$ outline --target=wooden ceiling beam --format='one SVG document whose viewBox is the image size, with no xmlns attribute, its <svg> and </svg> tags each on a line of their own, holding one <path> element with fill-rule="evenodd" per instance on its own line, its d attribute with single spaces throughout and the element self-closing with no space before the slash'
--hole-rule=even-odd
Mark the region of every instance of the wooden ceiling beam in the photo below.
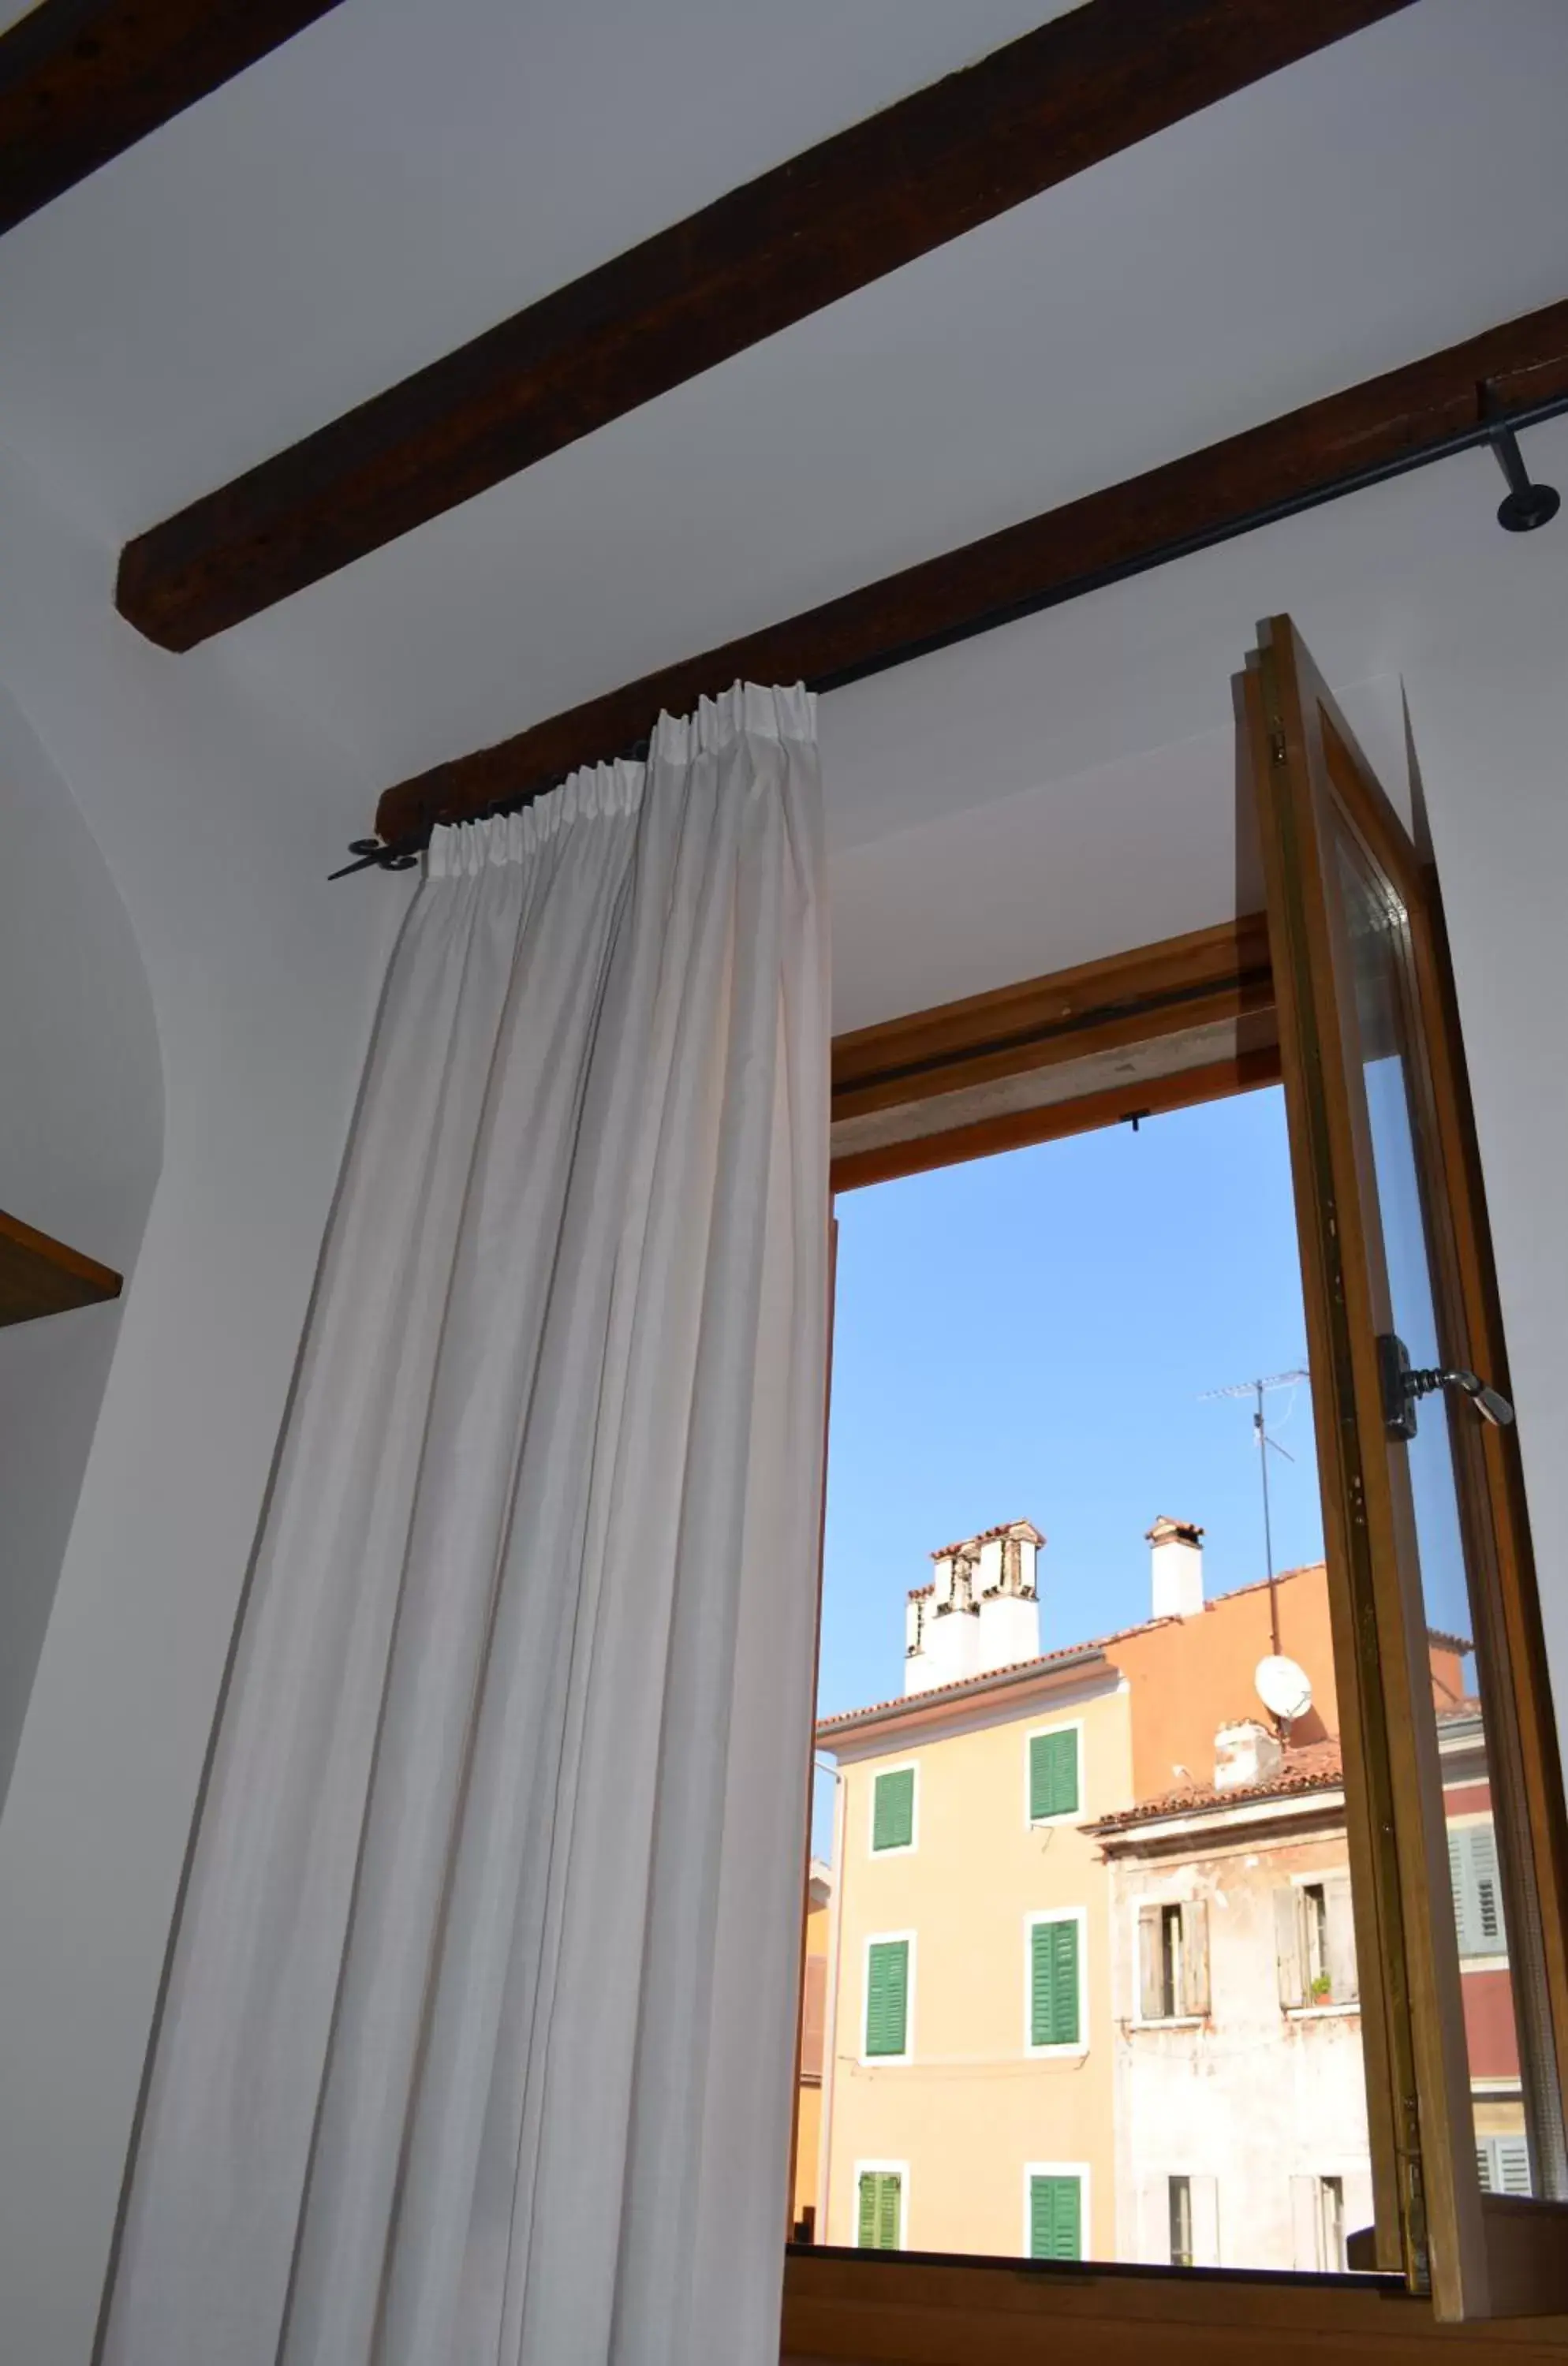
<svg viewBox="0 0 1568 2366">
<path fill-rule="evenodd" d="M 1407 0 L 1087 0 L 1029 35 L 818 145 L 563 287 L 138 536 L 123 550 L 116 597 L 121 613 L 157 645 L 180 652 L 273 605 L 805 317 L 1131 145 L 1408 4 Z"/>
<path fill-rule="evenodd" d="M 603 760 L 644 738 L 661 712 L 682 713 L 740 678 L 832 689 L 1422 465 L 1486 437 L 1487 426 L 1568 407 L 1568 301 L 1562 301 L 1124 481 L 907 569 L 781 623 L 652 673 L 541 722 L 494 746 L 433 768 L 385 791 L 377 808 L 376 831 L 388 843 L 422 844 L 432 826 L 525 799 L 579 765 Z"/>
<path fill-rule="evenodd" d="M 0 37 L 0 233 L 8 231 L 337 6 L 340 0 L 41 0 Z"/>
</svg>

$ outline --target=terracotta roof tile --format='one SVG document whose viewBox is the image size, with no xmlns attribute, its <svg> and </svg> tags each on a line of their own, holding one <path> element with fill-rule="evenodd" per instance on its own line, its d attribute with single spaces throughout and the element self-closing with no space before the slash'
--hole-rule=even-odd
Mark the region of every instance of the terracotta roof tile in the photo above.
<svg viewBox="0 0 1568 2366">
<path fill-rule="evenodd" d="M 1009 1676 L 1024 1676 L 1035 1671 L 1043 1671 L 1059 1662 L 1082 1659 L 1102 1648 L 1099 1639 L 1063 1647 L 1055 1651 L 991 1670 L 977 1672 L 943 1685 L 934 1686 L 871 1704 L 819 1719 L 816 1730 L 819 1738 L 835 1728 L 890 1710 L 910 1707 Z"/>
<path fill-rule="evenodd" d="M 1094 1832 L 1113 1832 L 1148 1821 L 1206 1809 L 1339 1787 L 1344 1780 L 1340 1742 L 1331 1739 L 1286 1750 L 1280 1769 L 1272 1776 L 1255 1784 L 1220 1789 L 1212 1785 L 1185 1786 L 1100 1819 L 1082 1829 Z"/>
</svg>

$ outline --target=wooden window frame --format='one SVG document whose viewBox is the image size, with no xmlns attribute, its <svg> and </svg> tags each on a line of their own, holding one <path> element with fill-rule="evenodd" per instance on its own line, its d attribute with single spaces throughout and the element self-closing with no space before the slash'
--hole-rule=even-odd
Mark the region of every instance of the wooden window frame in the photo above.
<svg viewBox="0 0 1568 2366">
<path fill-rule="evenodd" d="M 1266 916 L 1258 913 L 836 1037 L 832 1053 L 830 1179 L 833 1194 L 1219 1099 L 1282 1081 Z M 1169 2336 L 1182 2355 L 1242 2362 L 1266 2339 L 1272 2366 L 1316 2366 L 1330 2343 L 1345 2366 L 1417 2366 L 1439 2347 L 1447 2366 L 1562 2366 L 1568 2322 L 1519 2319 L 1447 2326 L 1394 2275 L 1300 2276 L 1260 2270 L 1056 2262 L 790 2246 L 784 2261 L 783 2366 L 985 2366 L 1048 2350 L 1055 2366 L 1098 2366 Z M 1515 1584 L 1509 1605 L 1519 1646 L 1541 1649 L 1539 1610 L 1526 1586 Z M 1495 1368 L 1505 1372 L 1494 1276 L 1482 1276 Z M 1480 1158 L 1467 1099 L 1460 1151 L 1476 1175 Z M 1443 1005 L 1452 1041 L 1458 1033 L 1450 997 Z M 1555 1857 L 1561 1837 L 1555 1831 L 1541 1844 Z"/>
</svg>

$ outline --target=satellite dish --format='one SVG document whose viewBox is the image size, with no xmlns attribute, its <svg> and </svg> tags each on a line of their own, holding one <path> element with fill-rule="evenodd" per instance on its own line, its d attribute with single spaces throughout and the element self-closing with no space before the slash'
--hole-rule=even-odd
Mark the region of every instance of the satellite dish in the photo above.
<svg viewBox="0 0 1568 2366">
<path fill-rule="evenodd" d="M 1255 1687 L 1265 1707 L 1276 1717 L 1290 1724 L 1305 1716 L 1312 1705 L 1312 1686 L 1308 1675 L 1297 1662 L 1285 1656 L 1269 1655 L 1260 1660 L 1255 1672 Z"/>
</svg>

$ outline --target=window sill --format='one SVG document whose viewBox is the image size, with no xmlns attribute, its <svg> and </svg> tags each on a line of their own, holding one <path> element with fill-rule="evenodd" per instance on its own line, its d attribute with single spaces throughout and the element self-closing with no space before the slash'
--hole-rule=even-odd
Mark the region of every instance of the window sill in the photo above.
<svg viewBox="0 0 1568 2366">
<path fill-rule="evenodd" d="M 784 2270 L 783 2358 L 787 2360 L 848 2366 L 995 2366 L 998 2360 L 1050 2355 L 1054 2366 L 1101 2366 L 1112 2355 L 1156 2360 L 1163 2345 L 1186 2356 L 1240 2358 L 1261 2355 L 1299 2366 L 1334 2351 L 1356 2366 L 1413 2366 L 1414 2344 L 1432 2342 L 1436 2360 L 1460 2360 L 1432 2320 L 1430 2303 L 1407 2296 L 1397 2278 L 1375 2275 L 1323 2276 L 1085 2262 L 1068 2263 L 820 2248 L 790 2250 Z M 1476 2366 L 1480 2346 L 1465 2348 L 1461 2366 Z"/>
<path fill-rule="evenodd" d="M 1358 2017 L 1362 2008 L 1359 2000 L 1344 2002 L 1327 2002 L 1281 2007 L 1285 2018 L 1293 2022 Z"/>
<path fill-rule="evenodd" d="M 1124 2025 L 1131 2032 L 1156 2032 L 1166 2030 L 1182 2030 L 1204 2027 L 1211 2016 L 1204 2014 L 1184 2014 L 1134 2019 Z"/>
</svg>

